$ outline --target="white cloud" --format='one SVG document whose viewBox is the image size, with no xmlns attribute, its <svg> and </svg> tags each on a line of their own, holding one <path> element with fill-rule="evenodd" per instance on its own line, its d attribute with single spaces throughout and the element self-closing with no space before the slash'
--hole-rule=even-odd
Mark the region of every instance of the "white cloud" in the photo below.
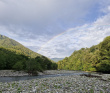
<svg viewBox="0 0 110 93">
<path fill-rule="evenodd" d="M 82 0 L 84 1 L 78 0 L 77 1 L 75 0 L 56 0 L 4 0 L 0 1 L 0 23 L 6 25 L 18 25 L 27 26 L 34 25 L 35 28 L 39 28 L 41 30 L 47 30 L 45 29 L 49 26 L 56 26 L 54 27 L 58 28 L 57 23 L 62 24 L 62 21 L 65 25 L 67 23 L 69 25 L 74 22 L 75 23 L 79 20 L 81 24 L 81 22 L 83 17 L 88 14 L 89 11 L 88 11 L 97 1 L 94 2 L 93 0 Z M 34 30 L 33 32 L 35 32 Z M 37 30 L 36 32 L 38 32 Z"/>
<path fill-rule="evenodd" d="M 101 42 L 105 37 L 110 35 L 110 14 L 108 11 L 108 14 L 102 17 L 97 19 L 96 21 L 91 24 L 86 24 L 82 26 L 69 29 L 70 30 L 65 31 L 65 33 L 57 37 L 49 42 L 43 46 L 39 52 L 40 53 L 44 54 L 45 56 L 48 55 L 50 57 L 60 57 L 58 58 L 68 56 L 75 50 L 77 50 L 84 47 L 90 47 L 97 44 Z"/>
<path fill-rule="evenodd" d="M 35 38 L 33 39 L 38 39 L 39 42 L 39 37 L 42 37 L 47 39 L 48 40 L 54 36 L 62 32 L 66 29 L 73 26 L 74 25 L 78 24 L 78 20 L 80 24 L 84 23 L 86 21 L 82 20 L 90 11 L 89 11 L 97 2 L 98 1 L 88 0 L 66 0 L 0 0 L 0 27 L 2 27 L 7 30 L 1 30 L 0 33 L 12 38 L 16 40 L 20 39 L 19 38 L 29 39 Z M 19 39 L 16 39 L 17 38 Z M 41 41 L 42 43 L 42 40 Z"/>
<path fill-rule="evenodd" d="M 109 26 L 110 20 L 110 1 L 108 0 L 97 0 L 0 0 L 0 33 L 18 41 L 29 48 L 37 52 L 40 48 L 42 50 L 38 52 L 49 57 L 62 57 L 69 56 L 74 50 L 79 49 L 82 47 L 89 47 L 95 44 L 98 44 L 105 36 L 110 35 L 110 30 Z M 57 35 L 67 30 L 67 32 L 66 32 L 52 40 L 49 39 L 51 39 Z M 92 16 L 87 16 L 90 15 Z M 96 17 L 91 17 L 94 16 Z M 94 20 L 97 19 L 96 21 Z"/>
</svg>

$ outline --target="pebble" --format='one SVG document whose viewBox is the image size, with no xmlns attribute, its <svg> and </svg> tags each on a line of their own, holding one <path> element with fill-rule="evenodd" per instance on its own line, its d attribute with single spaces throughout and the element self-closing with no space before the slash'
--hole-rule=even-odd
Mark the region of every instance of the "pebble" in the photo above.
<svg viewBox="0 0 110 93">
<path fill-rule="evenodd" d="M 43 78 L 30 80 L 18 81 L 10 82 L 6 82 L 4 83 L 0 82 L 0 93 L 102 93 L 100 92 L 106 93 L 110 93 L 110 80 L 108 80 L 107 78 L 110 78 L 110 74 L 106 74 L 108 75 L 103 75 L 102 77 L 106 76 L 106 80 L 107 79 L 107 81 L 104 81 L 99 78 L 93 77 L 92 78 L 90 77 L 83 76 L 77 75 L 65 76 L 55 77 Z"/>
</svg>

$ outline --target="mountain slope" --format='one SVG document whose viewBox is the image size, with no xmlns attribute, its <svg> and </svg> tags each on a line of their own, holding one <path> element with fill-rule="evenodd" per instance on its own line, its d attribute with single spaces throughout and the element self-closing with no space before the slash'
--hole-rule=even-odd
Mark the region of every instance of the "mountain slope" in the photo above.
<svg viewBox="0 0 110 93">
<path fill-rule="evenodd" d="M 2 35 L 0 35 L 0 47 L 6 48 L 16 52 L 16 53 L 21 54 L 32 57 L 33 58 L 38 56 L 42 56 L 40 54 L 36 53 L 29 49 L 25 47 L 21 44 L 14 40 Z"/>
<path fill-rule="evenodd" d="M 110 72 L 110 36 L 109 36 L 105 38 L 102 42 L 97 45 L 93 46 L 89 48 L 83 48 L 77 51 L 74 51 L 70 57 L 66 57 L 66 58 L 62 60 L 57 63 L 58 65 L 58 69 L 63 69 L 72 70 L 76 70 L 91 71 L 97 71 L 106 72 Z"/>
<path fill-rule="evenodd" d="M 49 70 L 57 69 L 57 64 L 52 62 L 52 61 L 47 58 L 43 56 L 38 56 L 35 58 L 31 58 L 21 54 L 15 54 L 17 53 L 9 50 L 11 49 L 1 48 L 0 49 L 0 70 L 23 70 L 29 73 L 34 74 L 35 74 L 36 71 L 40 71 Z"/>
<path fill-rule="evenodd" d="M 2 35 L 0 35 L 0 70 L 8 69 L 21 70 L 25 70 L 29 73 L 34 74 L 37 72 L 35 71 L 40 71 L 53 69 L 57 69 L 57 64 L 53 62 L 53 61 L 46 57 L 34 52 L 27 48 L 22 45 L 14 40 Z M 31 57 L 28 57 L 29 56 Z"/>
</svg>

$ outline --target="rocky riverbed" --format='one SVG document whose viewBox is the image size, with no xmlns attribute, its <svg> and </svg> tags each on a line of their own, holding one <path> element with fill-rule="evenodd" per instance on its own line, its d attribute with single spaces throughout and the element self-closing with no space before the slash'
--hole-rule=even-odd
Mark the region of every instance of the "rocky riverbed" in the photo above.
<svg viewBox="0 0 110 93">
<path fill-rule="evenodd" d="M 19 71 L 9 70 L 0 70 L 0 77 L 2 77 L 6 76 L 4 77 L 9 76 L 27 76 L 29 74 L 23 71 Z"/>
<path fill-rule="evenodd" d="M 67 76 L 53 77 L 45 78 L 28 80 L 20 81 L 7 82 L 3 83 L 1 81 L 0 86 L 0 93 L 110 93 L 110 74 L 99 74 L 93 73 L 95 74 L 85 75 L 75 75 Z M 52 71 L 57 73 L 59 71 Z M 65 72 L 66 74 L 66 71 Z"/>
<path fill-rule="evenodd" d="M 25 71 L 21 71 L 7 70 L 0 70 L 0 77 L 2 77 L 6 76 L 4 77 L 9 76 L 28 76 L 28 73 L 24 72 Z M 74 71 L 60 70 L 47 70 L 43 72 L 38 72 L 38 75 L 50 75 L 57 74 L 70 73 L 81 73 L 85 71 Z"/>
</svg>

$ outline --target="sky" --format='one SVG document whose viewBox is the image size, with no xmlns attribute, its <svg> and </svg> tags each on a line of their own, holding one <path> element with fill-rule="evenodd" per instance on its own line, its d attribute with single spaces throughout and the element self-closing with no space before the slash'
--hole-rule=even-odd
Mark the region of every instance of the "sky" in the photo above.
<svg viewBox="0 0 110 93">
<path fill-rule="evenodd" d="M 50 58 L 62 58 L 70 56 L 75 50 L 79 50 L 79 49 L 88 47 L 88 48 L 101 42 L 106 36 L 110 36 L 110 0 L 0 0 L 0 35 L 4 35 L 17 41 L 23 45 L 34 51 Z"/>
</svg>

